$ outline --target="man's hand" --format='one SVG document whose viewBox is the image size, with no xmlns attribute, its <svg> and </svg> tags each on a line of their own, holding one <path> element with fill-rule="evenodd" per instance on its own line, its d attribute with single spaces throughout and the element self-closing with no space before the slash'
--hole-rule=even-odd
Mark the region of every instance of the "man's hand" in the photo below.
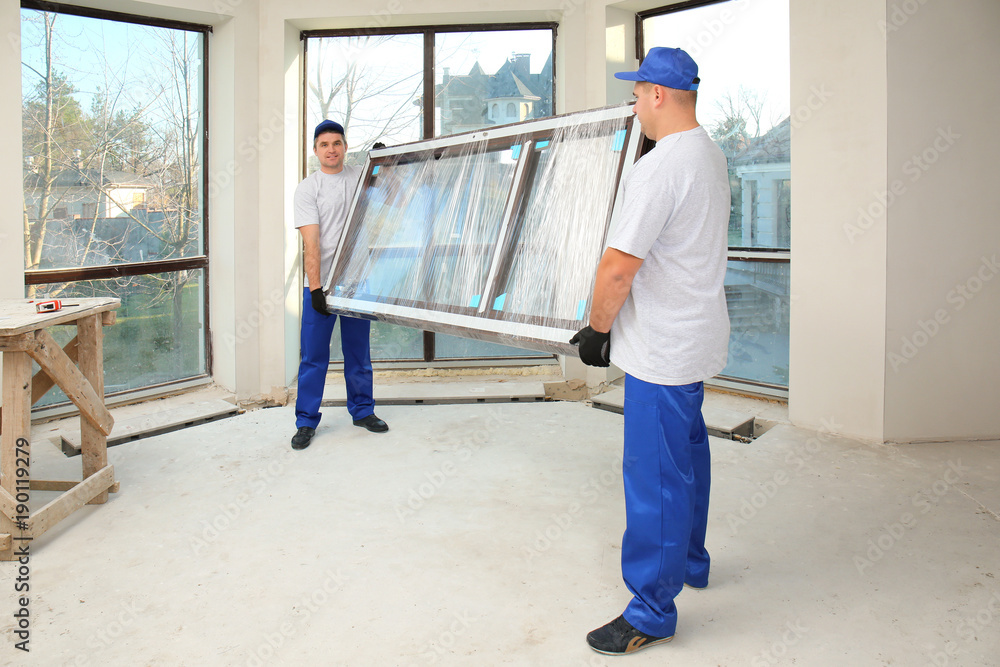
<svg viewBox="0 0 1000 667">
<path fill-rule="evenodd" d="M 570 340 L 570 344 L 578 345 L 580 359 L 587 365 L 598 367 L 608 367 L 610 363 L 610 332 L 598 332 L 589 325 L 576 333 Z"/>
<path fill-rule="evenodd" d="M 326 301 L 325 295 L 322 289 L 318 288 L 310 291 L 312 307 L 316 311 L 324 316 L 328 316 L 332 314 L 328 309 Z"/>
</svg>

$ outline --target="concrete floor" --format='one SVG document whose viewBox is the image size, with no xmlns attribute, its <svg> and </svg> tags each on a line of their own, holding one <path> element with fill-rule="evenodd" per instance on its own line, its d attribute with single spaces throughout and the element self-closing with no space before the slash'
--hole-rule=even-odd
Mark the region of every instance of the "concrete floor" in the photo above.
<svg viewBox="0 0 1000 667">
<path fill-rule="evenodd" d="M 325 408 L 325 420 L 309 450 L 291 451 L 292 407 L 266 409 L 112 448 L 109 454 L 122 488 L 105 506 L 87 506 L 31 544 L 31 655 L 13 650 L 13 563 L 0 564 L 3 576 L 1 664 L 167 666 L 617 665 L 998 665 L 1000 657 L 1000 442 L 878 447 L 779 424 L 750 444 L 713 439 L 714 479 L 709 540 L 714 563 L 708 590 L 681 592 L 679 629 L 672 643 L 619 659 L 595 654 L 584 644 L 585 633 L 618 615 L 630 598 L 619 577 L 620 539 L 624 525 L 620 464 L 622 416 L 571 402 L 380 406 L 391 432 L 378 436 L 352 426 L 344 408 Z M 34 445 L 33 476 L 68 479 L 79 474 L 79 458 L 67 459 L 46 441 Z M 51 495 L 35 492 L 34 505 Z"/>
</svg>

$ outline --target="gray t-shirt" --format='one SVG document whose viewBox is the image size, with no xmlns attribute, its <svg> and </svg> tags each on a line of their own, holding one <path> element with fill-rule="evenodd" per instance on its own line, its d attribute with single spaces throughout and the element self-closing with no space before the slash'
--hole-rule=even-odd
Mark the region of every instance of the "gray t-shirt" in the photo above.
<svg viewBox="0 0 1000 667">
<path fill-rule="evenodd" d="M 611 329 L 611 361 L 627 373 L 643 381 L 663 385 L 681 385 L 705 380 L 719 373 L 726 365 L 730 327 L 724 288 L 727 257 L 727 231 L 731 202 L 726 157 L 702 127 L 666 136 L 634 165 L 624 184 L 623 206 L 618 226 L 610 236 L 608 246 L 644 260 L 633 281 L 631 290 Z"/>
<path fill-rule="evenodd" d="M 333 258 L 339 244 L 344 225 L 360 179 L 360 168 L 346 164 L 340 173 L 334 174 L 326 174 L 319 170 L 311 174 L 297 185 L 294 196 L 294 225 L 296 229 L 307 225 L 318 224 L 320 228 L 320 278 L 324 285 L 332 269 Z M 305 277 L 305 286 L 312 288 Z"/>
</svg>

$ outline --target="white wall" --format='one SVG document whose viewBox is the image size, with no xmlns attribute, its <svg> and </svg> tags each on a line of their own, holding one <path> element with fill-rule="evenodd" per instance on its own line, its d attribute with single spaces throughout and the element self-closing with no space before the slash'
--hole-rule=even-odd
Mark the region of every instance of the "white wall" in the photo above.
<svg viewBox="0 0 1000 667">
<path fill-rule="evenodd" d="M 857 239 L 848 232 L 858 219 L 858 211 L 886 188 L 886 44 L 877 23 L 886 15 L 882 0 L 791 0 L 792 226 L 789 414 L 794 423 L 878 441 L 883 435 L 886 278 L 886 240 L 884 215 L 875 215 L 874 224 Z"/>
<path fill-rule="evenodd" d="M 23 281 L 24 265 L 22 189 L 21 107 L 20 9 L 17 2 L 0 3 L 0 33 L 3 37 L 0 46 L 0 89 L 7 91 L 0 106 L 0 127 L 4 128 L 2 143 L 3 149 L 0 153 L 0 298 L 24 298 Z"/>
<path fill-rule="evenodd" d="M 996 437 L 1000 431 L 1000 262 L 1000 137 L 997 126 L 1000 113 L 1000 3 L 995 0 L 953 0 L 921 3 L 888 3 L 888 180 L 899 194 L 888 211 L 885 439 L 895 441 Z"/>
</svg>

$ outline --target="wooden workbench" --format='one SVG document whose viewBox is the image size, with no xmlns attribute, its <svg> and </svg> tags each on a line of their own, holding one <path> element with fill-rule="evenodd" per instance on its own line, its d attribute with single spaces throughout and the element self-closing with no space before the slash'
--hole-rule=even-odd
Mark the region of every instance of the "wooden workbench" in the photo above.
<svg viewBox="0 0 1000 667">
<path fill-rule="evenodd" d="M 108 493 L 117 491 L 113 467 L 107 464 L 106 436 L 111 432 L 114 421 L 104 404 L 103 353 L 103 326 L 113 324 L 120 300 L 108 298 L 68 299 L 71 304 L 56 312 L 36 314 L 34 304 L 25 299 L 0 299 L 0 350 L 3 354 L 2 381 L 2 409 L 0 423 L 0 560 L 12 560 L 18 546 L 37 537 L 85 504 L 100 504 L 107 501 Z M 32 479 L 30 473 L 31 406 L 56 384 L 79 409 L 81 421 L 82 481 L 53 481 Z M 27 512 L 30 490 L 63 491 L 60 496 L 34 512 Z M 73 324 L 77 326 L 77 337 L 61 348 L 46 329 L 51 326 Z M 39 364 L 41 371 L 31 378 L 31 360 Z"/>
</svg>

